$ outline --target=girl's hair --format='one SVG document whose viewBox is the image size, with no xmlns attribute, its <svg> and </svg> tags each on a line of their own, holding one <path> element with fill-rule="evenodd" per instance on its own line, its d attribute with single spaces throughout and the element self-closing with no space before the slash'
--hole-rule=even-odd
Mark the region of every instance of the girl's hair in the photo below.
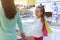
<svg viewBox="0 0 60 40">
<path fill-rule="evenodd" d="M 40 10 L 42 13 L 41 18 L 41 22 L 44 23 L 45 23 L 45 18 L 44 20 L 45 12 L 44 6 L 39 6 L 36 8 L 40 8 L 42 10 Z"/>
<path fill-rule="evenodd" d="M 4 9 L 5 15 L 8 19 L 13 19 L 15 17 L 17 10 L 16 12 L 16 7 L 14 3 L 14 0 L 1 0 L 3 9 Z"/>
</svg>

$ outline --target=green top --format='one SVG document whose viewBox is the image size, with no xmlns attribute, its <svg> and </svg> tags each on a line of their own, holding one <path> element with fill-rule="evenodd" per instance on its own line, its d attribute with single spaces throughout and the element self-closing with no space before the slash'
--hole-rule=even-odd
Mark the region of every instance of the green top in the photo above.
<svg viewBox="0 0 60 40">
<path fill-rule="evenodd" d="M 11 20 L 7 19 L 4 13 L 4 11 L 2 7 L 0 7 L 0 40 L 17 40 L 16 31 L 16 24 L 17 22 L 21 33 L 22 31 L 23 33 L 22 25 L 20 17 L 19 12 L 16 13 L 18 14 L 16 14 L 14 19 Z"/>
</svg>

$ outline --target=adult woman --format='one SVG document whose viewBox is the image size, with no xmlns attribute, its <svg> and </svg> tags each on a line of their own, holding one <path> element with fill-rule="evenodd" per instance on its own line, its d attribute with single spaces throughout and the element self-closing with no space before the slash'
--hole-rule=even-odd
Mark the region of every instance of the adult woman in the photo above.
<svg viewBox="0 0 60 40">
<path fill-rule="evenodd" d="M 14 4 L 14 0 L 1 0 L 1 3 L 2 7 L 0 7 L 0 40 L 17 40 L 16 33 L 16 26 L 15 28 L 16 24 L 17 23 L 18 23 L 20 30 L 21 34 L 23 34 L 22 24 L 21 21 L 20 17 L 19 12 L 16 11 L 16 8 Z"/>
</svg>

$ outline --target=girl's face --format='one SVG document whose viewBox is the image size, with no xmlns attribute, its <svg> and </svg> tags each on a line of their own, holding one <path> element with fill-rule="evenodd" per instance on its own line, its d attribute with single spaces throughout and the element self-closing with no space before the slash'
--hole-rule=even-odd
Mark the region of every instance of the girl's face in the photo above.
<svg viewBox="0 0 60 40">
<path fill-rule="evenodd" d="M 40 18 L 42 14 L 42 12 L 41 8 L 36 8 L 35 15 L 36 13 L 37 18 Z"/>
</svg>

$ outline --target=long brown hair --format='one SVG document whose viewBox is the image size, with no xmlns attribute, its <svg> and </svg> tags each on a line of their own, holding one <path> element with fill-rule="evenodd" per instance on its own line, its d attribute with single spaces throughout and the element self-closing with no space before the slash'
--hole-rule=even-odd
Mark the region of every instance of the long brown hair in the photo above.
<svg viewBox="0 0 60 40">
<path fill-rule="evenodd" d="M 16 7 L 14 3 L 14 0 L 1 0 L 2 6 L 4 10 L 5 14 L 5 16 L 9 19 L 13 19 L 15 17 L 17 10 L 16 12 Z"/>
<path fill-rule="evenodd" d="M 44 6 L 40 6 L 36 7 L 42 9 L 40 10 L 42 13 L 41 18 L 41 22 L 44 23 L 45 23 L 45 17 L 44 19 L 45 13 L 45 11 Z"/>
</svg>

